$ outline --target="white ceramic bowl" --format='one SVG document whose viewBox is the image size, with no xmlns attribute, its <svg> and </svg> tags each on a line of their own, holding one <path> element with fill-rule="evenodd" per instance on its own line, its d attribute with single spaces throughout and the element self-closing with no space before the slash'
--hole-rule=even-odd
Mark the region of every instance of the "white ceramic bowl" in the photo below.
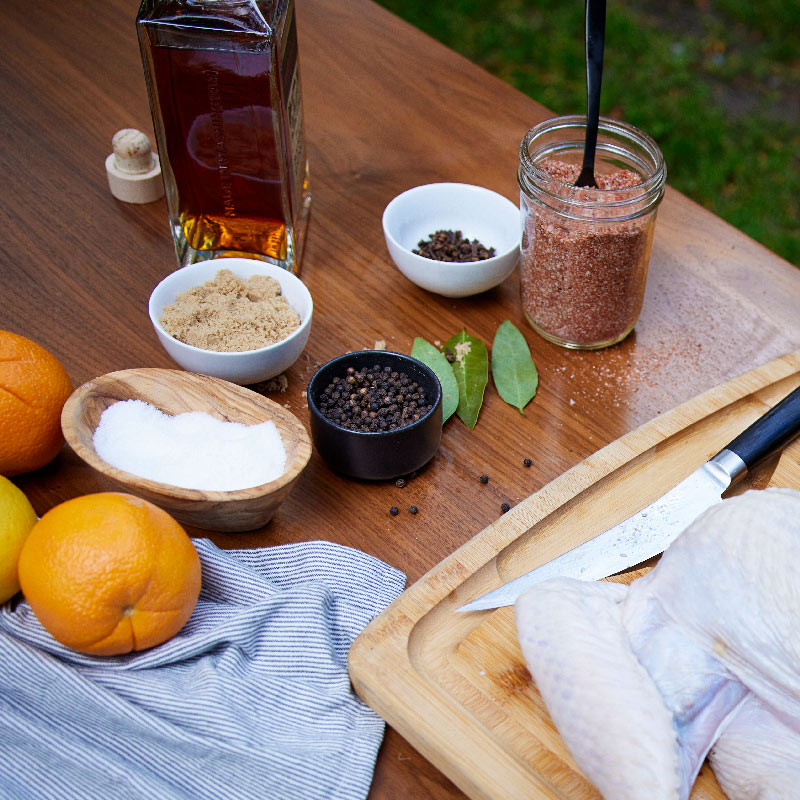
<svg viewBox="0 0 800 800">
<path fill-rule="evenodd" d="M 302 353 L 310 333 L 313 305 L 311 295 L 301 280 L 283 268 L 256 259 L 240 258 L 217 258 L 188 265 L 168 275 L 154 288 L 149 301 L 149 315 L 158 338 L 167 353 L 185 370 L 219 378 L 241 385 L 256 383 L 278 375 L 290 367 Z M 207 350 L 183 343 L 166 332 L 159 320 L 164 307 L 174 302 L 178 294 L 213 279 L 220 269 L 228 269 L 241 278 L 247 278 L 256 274 L 269 276 L 278 281 L 289 304 L 301 317 L 300 327 L 284 340 L 263 348 L 239 352 L 222 352 Z"/>
<path fill-rule="evenodd" d="M 399 270 L 410 280 L 424 289 L 448 297 L 464 297 L 485 291 L 499 284 L 512 272 L 518 261 L 521 235 L 520 210 L 512 202 L 497 193 L 483 187 L 459 183 L 433 183 L 412 188 L 395 197 L 387 206 L 383 215 L 383 229 L 389 253 Z M 495 257 L 476 262 L 457 263 L 436 261 L 413 253 L 421 240 L 427 240 L 436 230 L 460 230 L 465 238 L 478 240 L 488 248 L 495 247 Z"/>
</svg>

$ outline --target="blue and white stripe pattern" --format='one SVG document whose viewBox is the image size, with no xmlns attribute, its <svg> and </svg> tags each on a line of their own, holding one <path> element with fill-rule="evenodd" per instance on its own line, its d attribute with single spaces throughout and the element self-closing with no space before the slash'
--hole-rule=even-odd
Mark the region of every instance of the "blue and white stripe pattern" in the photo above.
<svg viewBox="0 0 800 800">
<path fill-rule="evenodd" d="M 156 649 L 118 657 L 94 657 L 72 652 L 47 635 L 24 600 L 0 606 L 0 799 L 11 800 L 354 800 L 367 796 L 385 723 L 354 694 L 347 673 L 347 651 L 359 631 L 405 588 L 404 574 L 363 552 L 328 542 L 310 542 L 250 550 L 223 551 L 205 539 L 194 540 L 202 561 L 203 589 L 192 618 L 178 635 Z"/>
</svg>

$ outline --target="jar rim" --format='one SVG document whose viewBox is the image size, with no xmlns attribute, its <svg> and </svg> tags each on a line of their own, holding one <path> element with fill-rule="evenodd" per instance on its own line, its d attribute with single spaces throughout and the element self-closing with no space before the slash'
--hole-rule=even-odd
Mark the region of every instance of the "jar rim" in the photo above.
<svg viewBox="0 0 800 800">
<path fill-rule="evenodd" d="M 603 200 L 602 196 L 596 200 L 565 196 L 563 187 L 574 189 L 576 194 L 584 192 L 580 187 L 574 187 L 543 170 L 531 156 L 529 147 L 532 142 L 543 134 L 569 129 L 586 129 L 586 115 L 567 115 L 547 119 L 530 128 L 521 141 L 519 149 L 520 173 L 521 183 L 524 174 L 525 183 L 534 182 L 536 190 L 562 202 L 586 209 L 622 207 L 651 196 L 653 200 L 661 198 L 666 180 L 666 165 L 659 146 L 652 137 L 629 123 L 603 116 L 599 117 L 599 132 L 620 140 L 616 147 L 619 153 L 632 154 L 622 146 L 626 140 L 639 147 L 652 162 L 647 164 L 638 159 L 647 174 L 642 182 L 624 190 L 626 198 L 615 201 Z M 598 151 L 612 152 L 615 148 L 607 143 L 598 142 Z M 614 193 L 619 197 L 620 189 L 604 190 L 597 189 L 594 191 Z M 559 188 L 558 193 L 548 190 L 552 183 Z M 579 143 L 582 150 L 584 136 Z"/>
</svg>

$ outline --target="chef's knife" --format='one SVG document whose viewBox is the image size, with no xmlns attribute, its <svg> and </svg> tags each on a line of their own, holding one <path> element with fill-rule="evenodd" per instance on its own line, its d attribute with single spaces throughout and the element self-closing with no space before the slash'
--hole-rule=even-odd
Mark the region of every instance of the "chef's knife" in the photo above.
<svg viewBox="0 0 800 800">
<path fill-rule="evenodd" d="M 663 552 L 674 539 L 707 508 L 721 501 L 722 493 L 766 457 L 784 447 L 800 433 L 800 386 L 755 422 L 712 458 L 671 490 L 643 509 L 617 525 L 535 569 L 457 609 L 461 612 L 491 609 L 513 604 L 521 593 L 530 587 L 549 578 L 565 576 L 585 580 L 596 580 L 618 573 Z"/>
</svg>

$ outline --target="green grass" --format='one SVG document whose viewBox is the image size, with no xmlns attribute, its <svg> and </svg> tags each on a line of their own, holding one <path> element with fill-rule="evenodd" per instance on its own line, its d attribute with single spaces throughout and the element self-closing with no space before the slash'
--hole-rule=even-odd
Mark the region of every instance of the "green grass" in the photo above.
<svg viewBox="0 0 800 800">
<path fill-rule="evenodd" d="M 667 163 L 670 184 L 794 264 L 800 266 L 800 54 L 790 21 L 798 19 L 798 0 L 715 0 L 612 0 L 608 3 L 601 113 L 627 121 L 648 132 L 659 143 Z M 581 0 L 378 0 L 381 4 L 559 114 L 585 113 L 584 4 Z"/>
</svg>

